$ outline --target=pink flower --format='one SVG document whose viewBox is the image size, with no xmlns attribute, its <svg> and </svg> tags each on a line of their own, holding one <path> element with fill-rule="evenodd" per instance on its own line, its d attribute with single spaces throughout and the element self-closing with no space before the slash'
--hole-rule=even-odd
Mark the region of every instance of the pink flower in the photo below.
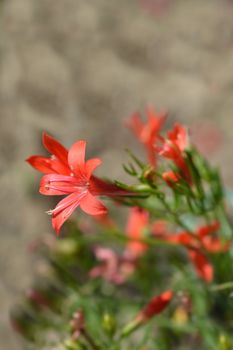
<svg viewBox="0 0 233 350">
<path fill-rule="evenodd" d="M 63 224 L 78 206 L 86 213 L 92 215 L 104 215 L 107 211 L 106 207 L 96 197 L 102 195 L 114 197 L 133 194 L 119 188 L 113 184 L 102 180 L 92 175 L 93 171 L 103 162 L 98 158 L 96 158 L 85 161 L 85 157 L 86 141 L 82 140 L 75 143 L 68 152 L 57 140 L 45 133 L 43 135 L 43 143 L 45 147 L 52 155 L 50 158 L 39 156 L 32 156 L 27 159 L 30 165 L 46 175 L 42 177 L 39 190 L 42 195 L 65 195 L 66 197 L 60 201 L 54 209 L 49 211 L 52 216 L 52 225 L 58 235 Z"/>
<path fill-rule="evenodd" d="M 158 139 L 159 133 L 165 121 L 167 114 L 163 112 L 158 114 L 150 107 L 146 111 L 147 119 L 147 123 L 143 124 L 140 117 L 140 113 L 134 113 L 128 121 L 128 125 L 131 129 L 140 142 L 145 146 L 150 164 L 155 167 L 156 163 L 156 157 L 155 144 Z"/>
<path fill-rule="evenodd" d="M 96 247 L 95 252 L 96 258 L 102 263 L 95 267 L 88 273 L 91 278 L 103 277 L 102 278 L 111 283 L 119 285 L 125 282 L 130 275 L 134 272 L 135 268 L 135 262 L 131 259 L 124 256 L 120 256 L 115 253 L 112 249 L 108 248 L 100 247 Z"/>
</svg>

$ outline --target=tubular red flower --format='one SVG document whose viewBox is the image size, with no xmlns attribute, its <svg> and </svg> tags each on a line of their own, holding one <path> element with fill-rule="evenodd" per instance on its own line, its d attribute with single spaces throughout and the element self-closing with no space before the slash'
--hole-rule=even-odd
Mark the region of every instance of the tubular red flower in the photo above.
<svg viewBox="0 0 233 350">
<path fill-rule="evenodd" d="M 136 319 L 137 320 L 143 323 L 147 321 L 156 315 L 161 313 L 168 305 L 171 301 L 173 297 L 173 293 L 171 290 L 167 290 L 158 296 L 153 297 L 150 301 L 142 310 L 137 316 Z"/>
<path fill-rule="evenodd" d="M 163 157 L 173 161 L 176 165 L 180 171 L 183 177 L 191 184 L 192 180 L 190 171 L 185 161 L 183 153 L 188 144 L 188 138 L 186 130 L 182 125 L 176 124 L 173 129 L 174 130 L 169 131 L 167 135 L 167 139 L 160 137 L 160 139 L 162 142 L 162 146 L 160 149 L 159 154 L 163 156 Z"/>
<path fill-rule="evenodd" d="M 126 228 L 127 237 L 129 238 L 129 242 L 127 244 L 127 249 L 126 247 L 127 253 L 128 253 L 135 258 L 140 256 L 147 250 L 147 246 L 146 244 L 141 242 L 143 235 L 143 230 L 145 229 L 149 222 L 149 217 L 148 212 L 141 208 L 136 207 L 132 207 L 130 211 Z"/>
<path fill-rule="evenodd" d="M 70 216 L 78 206 L 86 213 L 92 215 L 103 215 L 108 211 L 103 204 L 95 197 L 102 195 L 115 197 L 118 196 L 131 195 L 133 194 L 119 188 L 113 184 L 102 180 L 92 175 L 93 171 L 103 162 L 98 158 L 92 159 L 85 161 L 86 141 L 82 140 L 75 143 L 68 151 L 56 140 L 44 132 L 43 137 L 43 143 L 45 147 L 52 155 L 50 158 L 39 156 L 32 156 L 27 159 L 27 162 L 36 169 L 45 174 L 42 178 L 40 184 L 40 193 L 44 195 L 67 195 L 57 205 L 54 209 L 47 212 L 52 215 L 52 225 L 58 235 L 62 225 Z"/>
<path fill-rule="evenodd" d="M 211 253 L 223 252 L 228 250 L 230 246 L 230 242 L 222 242 L 217 238 L 212 236 L 219 228 L 219 222 L 213 222 L 211 224 L 199 227 L 196 232 L 196 239 L 188 232 L 182 232 L 173 234 L 169 234 L 165 233 L 157 237 L 172 244 L 176 244 L 184 246 L 187 250 L 189 256 L 199 276 L 200 277 L 207 282 L 211 282 L 213 278 L 213 269 L 211 264 L 203 252 L 207 251 Z M 153 236 L 156 237 L 156 235 Z"/>
<path fill-rule="evenodd" d="M 180 151 L 184 151 L 185 149 L 188 145 L 188 137 L 186 129 L 181 125 L 177 123 L 176 123 L 173 129 L 174 130 L 169 131 L 168 134 L 168 138 L 172 143 L 176 145 L 176 146 Z"/>
<path fill-rule="evenodd" d="M 149 162 L 152 166 L 156 166 L 156 157 L 155 144 L 158 139 L 159 133 L 167 117 L 167 113 L 162 112 L 157 114 L 150 106 L 146 109 L 147 121 L 144 125 L 141 119 L 139 113 L 134 113 L 128 121 L 128 125 L 140 142 L 145 146 Z"/>
<path fill-rule="evenodd" d="M 179 181 L 179 177 L 175 172 L 170 170 L 171 171 L 165 171 L 162 175 L 163 179 L 165 180 L 170 187 L 174 187 L 175 183 L 177 183 Z"/>
<path fill-rule="evenodd" d="M 204 254 L 197 250 L 190 250 L 189 248 L 188 253 L 188 254 L 196 269 L 198 276 L 208 283 L 210 283 L 213 279 L 213 268 L 209 261 L 207 259 Z"/>
</svg>

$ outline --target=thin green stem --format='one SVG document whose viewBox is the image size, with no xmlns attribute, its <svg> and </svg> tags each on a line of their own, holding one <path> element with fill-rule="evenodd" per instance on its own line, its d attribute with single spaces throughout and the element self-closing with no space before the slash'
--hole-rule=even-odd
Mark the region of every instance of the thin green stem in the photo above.
<svg viewBox="0 0 233 350">
<path fill-rule="evenodd" d="M 227 282 L 217 285 L 211 286 L 210 289 L 212 292 L 222 291 L 224 290 L 233 288 L 233 281 L 229 281 L 231 282 Z"/>
</svg>

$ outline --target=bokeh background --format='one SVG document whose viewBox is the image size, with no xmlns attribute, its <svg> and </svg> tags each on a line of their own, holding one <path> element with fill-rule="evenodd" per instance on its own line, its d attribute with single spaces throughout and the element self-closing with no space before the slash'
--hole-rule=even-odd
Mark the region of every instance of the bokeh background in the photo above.
<svg viewBox="0 0 233 350">
<path fill-rule="evenodd" d="M 122 159 L 126 159 L 124 147 L 137 145 L 123 125 L 125 119 L 135 110 L 142 110 L 146 104 L 155 105 L 158 110 L 168 110 L 170 114 L 169 124 L 176 120 L 186 123 L 190 128 L 192 137 L 198 141 L 213 163 L 221 167 L 226 185 L 233 186 L 232 150 L 233 73 L 233 1 L 226 0 L 27 0 L 0 0 L 0 220 L 1 235 L 0 256 L 0 349 L 18 350 L 17 338 L 10 330 L 8 319 L 9 309 L 30 283 L 33 261 L 27 252 L 28 242 L 46 232 L 51 230 L 50 221 L 45 212 L 49 207 L 49 201 L 37 194 L 38 175 L 23 162 L 28 155 L 41 153 L 41 131 L 46 130 L 69 146 L 79 138 L 88 139 L 88 156 L 98 155 L 105 161 L 100 174 L 122 179 Z"/>
</svg>

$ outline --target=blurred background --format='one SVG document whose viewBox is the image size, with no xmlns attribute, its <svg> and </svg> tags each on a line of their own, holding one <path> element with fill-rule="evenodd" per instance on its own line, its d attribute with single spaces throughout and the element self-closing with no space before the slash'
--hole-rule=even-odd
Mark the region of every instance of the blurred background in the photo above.
<svg viewBox="0 0 233 350">
<path fill-rule="evenodd" d="M 39 176 L 23 160 L 31 154 L 42 154 L 41 137 L 42 130 L 48 131 L 68 147 L 76 140 L 82 138 L 88 140 L 88 156 L 100 156 L 104 161 L 100 174 L 122 179 L 124 174 L 120 163 L 127 158 L 124 151 L 125 146 L 136 147 L 136 143 L 124 125 L 125 119 L 136 110 L 142 111 L 146 105 L 152 104 L 159 110 L 168 110 L 170 114 L 168 125 L 176 121 L 184 122 L 190 129 L 191 136 L 204 150 L 213 163 L 221 168 L 226 186 L 233 186 L 232 150 L 233 104 L 233 0 L 95 0 L 91 1 L 71 0 L 0 0 L 0 198 L 1 202 L 0 219 L 1 235 L 0 258 L 0 324 L 0 349 L 14 350 L 19 349 L 16 336 L 11 332 L 8 320 L 9 309 L 30 283 L 34 263 L 28 252 L 28 243 L 45 232 L 52 232 L 49 219 L 45 213 L 51 202 L 37 194 Z"/>
</svg>

